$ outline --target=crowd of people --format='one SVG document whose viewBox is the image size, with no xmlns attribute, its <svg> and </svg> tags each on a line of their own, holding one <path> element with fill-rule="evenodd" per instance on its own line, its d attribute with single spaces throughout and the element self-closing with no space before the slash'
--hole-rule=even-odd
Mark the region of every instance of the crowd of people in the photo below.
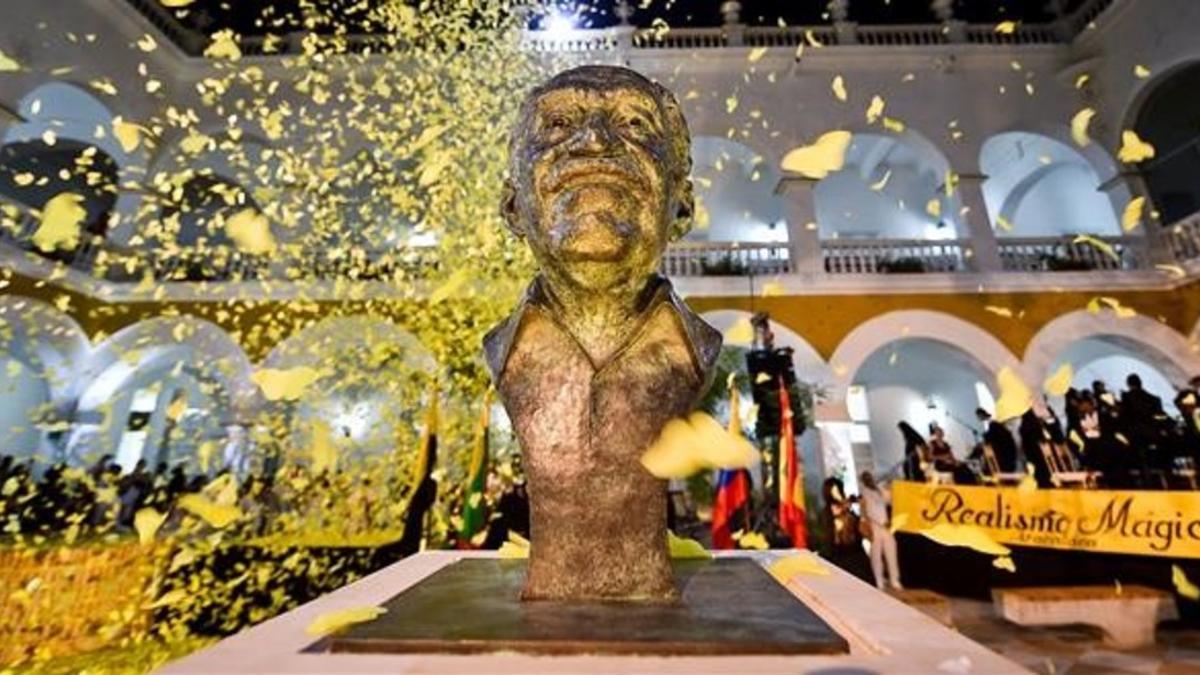
<svg viewBox="0 0 1200 675">
<path fill-rule="evenodd" d="M 1194 378 L 1174 398 L 1175 415 L 1169 413 L 1161 398 L 1145 390 L 1138 374 L 1128 375 L 1125 389 L 1118 396 L 1102 381 L 1095 381 L 1090 389 L 1071 389 L 1066 392 L 1062 417 L 1047 403 L 1029 408 L 1015 424 L 1002 423 L 982 408 L 975 410 L 982 429 L 976 432 L 978 443 L 963 460 L 956 456 L 937 423 L 930 424 L 928 441 L 906 421 L 897 425 L 905 443 L 903 474 L 908 480 L 935 480 L 965 484 L 1022 479 L 1030 466 L 1039 486 L 1048 487 L 1068 483 L 1116 489 L 1197 489 L 1196 467 L 1200 465 L 1200 376 Z"/>
</svg>

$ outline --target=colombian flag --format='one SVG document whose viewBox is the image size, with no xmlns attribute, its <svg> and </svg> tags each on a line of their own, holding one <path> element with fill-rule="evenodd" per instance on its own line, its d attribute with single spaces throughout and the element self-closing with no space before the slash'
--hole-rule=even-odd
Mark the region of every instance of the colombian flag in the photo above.
<svg viewBox="0 0 1200 675">
<path fill-rule="evenodd" d="M 733 531 L 739 528 L 731 526 L 737 513 L 744 508 L 748 501 L 750 491 L 745 469 L 728 470 L 719 468 L 717 479 L 717 489 L 714 501 L 711 530 L 714 549 L 734 549 Z M 730 379 L 730 409 L 729 434 L 741 437 L 739 407 L 739 394 L 732 377 Z"/>
<path fill-rule="evenodd" d="M 462 509 L 462 526 L 458 540 L 458 548 L 463 549 L 478 548 L 472 541 L 477 534 L 485 529 L 485 511 L 483 501 L 487 472 L 489 450 L 488 441 L 488 433 L 490 417 L 491 390 L 489 389 L 484 396 L 471 459 Z"/>
<path fill-rule="evenodd" d="M 779 385 L 780 409 L 780 437 L 779 446 L 780 494 L 778 518 L 780 527 L 789 537 L 794 548 L 802 549 L 807 548 L 807 537 L 804 504 L 803 475 L 796 449 L 790 397 L 782 378 L 780 378 Z"/>
</svg>

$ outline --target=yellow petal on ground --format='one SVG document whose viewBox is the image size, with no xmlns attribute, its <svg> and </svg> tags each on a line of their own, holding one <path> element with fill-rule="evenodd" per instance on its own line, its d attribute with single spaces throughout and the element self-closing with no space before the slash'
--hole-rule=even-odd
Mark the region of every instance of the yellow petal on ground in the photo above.
<svg viewBox="0 0 1200 675">
<path fill-rule="evenodd" d="M 238 249 L 246 253 L 258 255 L 268 255 L 275 251 L 276 245 L 267 216 L 254 207 L 246 207 L 228 218 L 225 223 L 225 233 L 234 243 Z"/>
<path fill-rule="evenodd" d="M 374 606 L 341 610 L 320 615 L 307 626 L 305 632 L 309 635 L 314 637 L 332 634 L 352 625 L 373 620 L 387 612 L 385 608 Z"/>
<path fill-rule="evenodd" d="M 763 534 L 756 532 L 748 532 L 736 538 L 738 546 L 743 549 L 754 550 L 767 550 L 770 546 Z"/>
<path fill-rule="evenodd" d="M 218 504 L 200 494 L 186 494 L 177 501 L 178 507 L 203 520 L 217 529 L 221 529 L 241 518 L 242 512 L 237 506 Z"/>
<path fill-rule="evenodd" d="M 687 419 L 677 418 L 667 422 L 659 436 L 643 454 L 640 461 L 651 474 L 659 478 L 686 478 L 701 470 L 717 468 L 745 468 L 755 461 L 757 454 L 753 446 L 745 439 L 730 433 L 727 429 L 705 413 L 697 411 L 691 414 Z"/>
<path fill-rule="evenodd" d="M 767 571 L 781 583 L 786 584 L 795 577 L 801 574 L 823 576 L 829 576 L 831 573 L 827 566 L 814 554 L 797 554 L 780 558 L 774 561 L 767 567 Z"/>
<path fill-rule="evenodd" d="M 839 101 L 846 102 L 848 99 L 848 95 L 843 76 L 837 74 L 830 85 L 835 96 Z"/>
<path fill-rule="evenodd" d="M 1129 202 L 1123 211 L 1122 220 L 1122 227 L 1124 232 L 1130 232 L 1137 228 L 1141 223 L 1146 201 L 1146 197 L 1136 197 Z"/>
<path fill-rule="evenodd" d="M 781 163 L 781 168 L 786 171 L 798 173 L 808 178 L 819 179 L 825 178 L 829 173 L 843 169 L 846 154 L 852 139 L 852 133 L 845 131 L 833 131 L 822 135 L 813 144 L 794 149 L 786 154 Z"/>
<path fill-rule="evenodd" d="M 1097 112 L 1092 108 L 1084 108 L 1074 115 L 1071 122 L 1071 135 L 1074 142 L 1081 147 L 1085 147 L 1091 144 L 1091 139 L 1088 132 L 1090 124 Z"/>
<path fill-rule="evenodd" d="M 125 122 L 121 116 L 117 116 L 112 120 L 113 134 L 126 154 L 132 152 L 138 148 L 140 144 L 140 128 L 136 125 L 131 123 Z"/>
<path fill-rule="evenodd" d="M 21 66 L 17 61 L 0 50 L 0 72 L 16 72 L 20 70 Z"/>
<path fill-rule="evenodd" d="M 996 409 L 994 415 L 995 420 L 1002 423 L 1021 416 L 1032 406 L 1033 394 L 1017 374 L 1011 367 L 1004 366 L 997 375 L 997 381 L 1000 394 L 996 402 Z"/>
<path fill-rule="evenodd" d="M 321 372 L 305 365 L 288 369 L 275 369 L 265 368 L 257 370 L 251 375 L 252 381 L 259 386 L 267 400 L 272 401 L 300 399 L 306 388 L 319 379 Z"/>
<path fill-rule="evenodd" d="M 510 531 L 507 542 L 506 540 L 498 551 L 499 558 L 510 559 L 528 559 L 531 546 L 529 541 L 514 532 Z"/>
<path fill-rule="evenodd" d="M 1010 35 L 1016 32 L 1018 23 L 1015 21 L 1008 20 L 1010 21 L 1003 21 L 997 24 L 994 29 L 994 32 L 999 34 Z"/>
<path fill-rule="evenodd" d="M 1142 140 L 1135 131 L 1127 130 L 1122 133 L 1122 145 L 1118 152 L 1118 159 L 1123 162 L 1128 163 L 1138 163 L 1155 157 L 1156 153 L 1154 146 Z"/>
<path fill-rule="evenodd" d="M 39 226 L 32 237 L 33 243 L 44 252 L 51 252 L 58 249 L 73 249 L 79 244 L 82 225 L 88 214 L 82 205 L 84 200 L 82 196 L 71 192 L 64 192 L 53 197 L 44 205 Z"/>
<path fill-rule="evenodd" d="M 141 544 L 150 544 L 166 518 L 166 514 L 163 514 L 152 508 L 147 507 L 140 509 L 135 513 L 133 523 Z"/>
<path fill-rule="evenodd" d="M 1172 581 L 1176 590 L 1181 596 L 1194 601 L 1200 600 L 1200 588 L 1190 581 L 1182 569 L 1177 565 L 1172 565 Z"/>
<path fill-rule="evenodd" d="M 725 332 L 724 337 L 725 344 L 730 345 L 743 345 L 748 346 L 752 344 L 754 340 L 754 330 L 753 326 L 748 318 L 740 318 Z"/>
<path fill-rule="evenodd" d="M 673 559 L 707 559 L 712 558 L 712 554 L 708 551 L 697 541 L 693 539 L 678 536 L 673 532 L 668 529 L 668 540 L 670 557 Z"/>
<path fill-rule="evenodd" d="M 940 523 L 919 533 L 941 545 L 964 547 L 983 553 L 995 556 L 1008 556 L 1012 553 L 1009 548 L 995 541 L 981 528 L 970 525 L 957 525 L 946 523 Z"/>
<path fill-rule="evenodd" d="M 992 563 L 995 568 L 1007 571 L 1011 573 L 1016 573 L 1016 567 L 1014 562 L 1010 556 L 1002 556 L 993 559 Z"/>
<path fill-rule="evenodd" d="M 1064 396 L 1070 387 L 1074 377 L 1073 366 L 1069 363 L 1064 363 L 1043 382 L 1043 391 L 1050 396 Z"/>
<path fill-rule="evenodd" d="M 866 120 L 868 124 L 875 124 L 882 116 L 886 106 L 884 99 L 876 94 L 871 100 L 866 113 Z"/>
</svg>

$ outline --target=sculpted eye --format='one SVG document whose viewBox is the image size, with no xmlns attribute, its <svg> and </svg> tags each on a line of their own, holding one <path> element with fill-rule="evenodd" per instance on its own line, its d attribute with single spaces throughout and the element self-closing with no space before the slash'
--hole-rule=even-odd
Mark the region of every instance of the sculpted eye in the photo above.
<svg viewBox="0 0 1200 675">
<path fill-rule="evenodd" d="M 544 121 L 544 128 L 553 131 L 558 131 L 568 129 L 570 126 L 570 121 L 568 117 L 564 115 L 551 115 Z"/>
</svg>

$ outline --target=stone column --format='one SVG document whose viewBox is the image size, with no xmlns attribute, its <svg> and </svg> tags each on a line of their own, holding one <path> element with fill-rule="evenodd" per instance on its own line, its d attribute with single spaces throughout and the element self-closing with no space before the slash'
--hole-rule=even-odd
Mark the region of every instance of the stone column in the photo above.
<svg viewBox="0 0 1200 675">
<path fill-rule="evenodd" d="M 955 43 L 966 43 L 966 22 L 956 19 L 954 15 L 953 0 L 932 0 L 931 9 L 943 26 L 943 32 L 948 42 Z"/>
<path fill-rule="evenodd" d="M 959 239 L 968 239 L 971 255 L 968 261 L 970 269 L 979 272 L 990 272 L 1001 271 L 1002 267 L 1000 259 L 997 234 L 992 227 L 981 187 L 986 177 L 978 174 L 964 174 L 958 176 L 957 193 L 964 208 L 959 214 L 959 219 L 965 228 L 965 232 L 959 232 Z"/>
<path fill-rule="evenodd" d="M 857 24 L 849 19 L 849 10 L 850 0 L 831 0 L 828 5 L 831 18 L 833 22 L 839 45 L 848 45 L 857 44 Z"/>
<path fill-rule="evenodd" d="M 720 5 L 720 9 L 723 19 L 723 29 L 727 38 L 728 46 L 733 47 L 741 46 L 743 42 L 744 25 L 740 22 L 740 12 L 742 8 L 741 3 L 736 0 L 728 0 Z"/>
<path fill-rule="evenodd" d="M 785 176 L 777 186 L 775 192 L 785 199 L 785 216 L 787 220 L 790 267 L 793 274 L 802 275 L 811 280 L 824 273 L 824 269 L 819 230 L 816 219 L 814 189 L 817 181 L 799 176 Z"/>
</svg>

